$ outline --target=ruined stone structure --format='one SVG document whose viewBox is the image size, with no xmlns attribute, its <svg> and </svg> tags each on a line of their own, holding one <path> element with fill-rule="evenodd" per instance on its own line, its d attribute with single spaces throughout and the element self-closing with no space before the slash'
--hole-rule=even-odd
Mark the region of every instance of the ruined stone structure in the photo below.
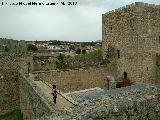
<svg viewBox="0 0 160 120">
<path fill-rule="evenodd" d="M 102 15 L 102 27 L 103 25 L 102 32 L 102 40 L 103 58 L 108 58 L 115 67 L 117 69 L 118 73 L 117 74 L 119 75 L 116 79 L 122 78 L 125 71 L 128 75 L 128 78 L 132 80 L 130 81 L 137 82 L 141 82 L 158 83 L 158 82 L 160 78 L 158 74 L 159 69 L 156 63 L 158 63 L 158 57 L 160 53 L 160 6 L 158 5 L 149 4 L 145 3 L 137 2 L 132 4 L 106 13 Z"/>
</svg>

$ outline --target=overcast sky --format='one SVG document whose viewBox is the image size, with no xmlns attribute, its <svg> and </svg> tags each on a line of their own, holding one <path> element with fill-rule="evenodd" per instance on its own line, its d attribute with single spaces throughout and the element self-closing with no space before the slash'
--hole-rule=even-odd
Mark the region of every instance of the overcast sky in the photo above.
<svg viewBox="0 0 160 120">
<path fill-rule="evenodd" d="M 137 1 L 142 1 L 147 3 L 156 4 L 160 4 L 160 0 L 70 0 L 71 1 L 77 2 L 77 6 L 65 6 L 59 5 L 61 1 L 62 2 L 68 2 L 69 0 L 37 0 L 38 2 L 42 2 L 47 3 L 47 1 L 52 2 L 58 2 L 59 4 L 58 5 L 50 6 L 13 6 L 1 5 L 1 2 L 18 2 L 22 1 L 27 3 L 31 1 L 37 1 L 35 0 L 0 0 L 0 37 L 3 38 L 11 38 L 19 40 L 54 40 L 77 41 L 90 41 L 101 40 L 102 38 L 102 14 L 114 9 L 121 7 L 125 5 L 133 3 Z"/>
</svg>

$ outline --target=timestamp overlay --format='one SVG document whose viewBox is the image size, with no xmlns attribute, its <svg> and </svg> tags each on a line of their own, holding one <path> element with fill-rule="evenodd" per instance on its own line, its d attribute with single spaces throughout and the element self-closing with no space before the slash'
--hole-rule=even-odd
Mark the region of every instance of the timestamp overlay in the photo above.
<svg viewBox="0 0 160 120">
<path fill-rule="evenodd" d="M 74 6 L 78 5 L 78 2 L 76 1 L 64 1 L 66 0 L 57 2 L 52 1 L 48 2 L 47 1 L 41 2 L 33 1 L 27 2 L 29 1 L 24 2 L 26 1 L 21 2 L 23 1 L 12 1 L 12 0 L 7 2 L 4 0 L 5 1 L 0 1 L 0 6 L 59 6 L 57 5 L 65 6 Z"/>
</svg>

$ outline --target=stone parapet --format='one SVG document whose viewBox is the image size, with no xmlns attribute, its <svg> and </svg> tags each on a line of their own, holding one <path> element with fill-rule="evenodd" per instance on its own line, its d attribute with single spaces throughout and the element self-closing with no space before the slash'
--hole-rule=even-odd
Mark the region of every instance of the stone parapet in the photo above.
<svg viewBox="0 0 160 120">
<path fill-rule="evenodd" d="M 57 85 L 58 89 L 59 89 L 65 93 L 70 92 L 77 91 L 81 90 L 86 89 L 97 87 L 103 88 L 104 86 L 105 88 L 104 82 L 104 78 L 108 75 L 110 75 L 110 72 L 114 70 L 110 70 L 110 68 L 108 67 L 100 67 L 102 68 L 98 68 L 82 69 L 73 70 L 63 71 L 59 71 L 55 70 L 46 72 L 34 72 L 34 74 L 36 74 L 38 79 L 40 80 L 48 83 Z"/>
<path fill-rule="evenodd" d="M 160 5 L 150 4 L 142 2 L 137 2 L 133 3 L 129 5 L 124 6 L 111 11 L 105 13 L 105 15 L 112 14 L 112 13 L 121 11 L 125 9 L 137 7 L 145 7 L 158 8 L 160 9 Z"/>
</svg>

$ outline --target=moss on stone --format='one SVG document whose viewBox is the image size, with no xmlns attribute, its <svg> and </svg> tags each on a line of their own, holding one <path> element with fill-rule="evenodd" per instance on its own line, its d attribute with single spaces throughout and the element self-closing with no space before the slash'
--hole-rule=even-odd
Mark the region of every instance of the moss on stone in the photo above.
<svg viewBox="0 0 160 120">
<path fill-rule="evenodd" d="M 7 113 L 4 115 L 0 116 L 0 120 L 23 120 L 23 116 L 20 110 L 21 109 L 16 109 L 18 110 L 15 110 L 11 112 Z"/>
</svg>

